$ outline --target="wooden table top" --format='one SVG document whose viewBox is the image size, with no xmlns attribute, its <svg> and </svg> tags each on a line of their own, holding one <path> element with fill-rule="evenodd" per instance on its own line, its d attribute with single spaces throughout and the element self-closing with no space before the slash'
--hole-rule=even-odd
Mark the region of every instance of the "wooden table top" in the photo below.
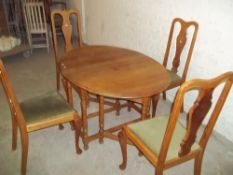
<svg viewBox="0 0 233 175">
<path fill-rule="evenodd" d="M 89 46 L 81 48 L 75 49 L 67 53 L 61 60 L 61 70 L 63 77 L 74 85 L 79 87 L 92 93 L 104 96 L 124 99 L 148 97 L 161 92 L 166 89 L 170 82 L 169 76 L 165 68 L 160 63 L 145 55 L 138 52 L 127 49 L 107 46 Z"/>
</svg>

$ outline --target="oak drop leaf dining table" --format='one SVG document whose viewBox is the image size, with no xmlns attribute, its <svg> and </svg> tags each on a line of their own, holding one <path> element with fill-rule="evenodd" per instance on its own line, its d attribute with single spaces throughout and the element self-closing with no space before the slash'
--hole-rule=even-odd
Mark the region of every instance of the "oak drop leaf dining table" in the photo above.
<svg viewBox="0 0 233 175">
<path fill-rule="evenodd" d="M 150 105 L 150 98 L 166 89 L 170 82 L 169 76 L 165 68 L 159 63 L 150 57 L 138 52 L 129 49 L 110 46 L 85 46 L 85 47 L 73 49 L 65 54 L 60 63 L 61 74 L 68 84 L 67 92 L 68 100 L 72 97 L 71 87 L 77 87 L 80 91 L 81 105 L 83 125 L 83 132 L 82 136 L 83 138 L 84 148 L 87 149 L 90 141 L 98 138 L 102 143 L 103 137 L 111 135 L 109 133 L 116 130 L 104 130 L 104 97 L 110 97 L 116 99 L 124 99 L 132 101 L 139 101 L 142 105 L 141 115 L 140 119 L 144 119 L 148 116 Z M 87 120 L 88 116 L 87 111 L 87 99 L 88 93 L 97 95 L 99 100 L 99 132 L 92 136 L 88 136 L 88 127 Z"/>
</svg>

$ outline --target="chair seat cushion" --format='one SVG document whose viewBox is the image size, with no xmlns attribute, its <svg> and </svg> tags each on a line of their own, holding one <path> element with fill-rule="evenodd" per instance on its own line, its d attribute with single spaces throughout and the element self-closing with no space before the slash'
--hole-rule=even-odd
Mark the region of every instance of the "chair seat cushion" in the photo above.
<svg viewBox="0 0 233 175">
<path fill-rule="evenodd" d="M 176 82 L 181 80 L 182 78 L 174 72 L 170 71 L 172 70 L 167 70 L 171 79 L 171 82 Z"/>
<path fill-rule="evenodd" d="M 30 124 L 46 120 L 46 119 L 57 118 L 58 116 L 62 116 L 66 115 L 71 114 L 74 112 L 73 108 L 56 92 L 51 92 L 38 96 L 37 96 L 19 103 L 27 124 Z"/>
<path fill-rule="evenodd" d="M 166 116 L 160 116 L 162 117 L 158 117 L 151 119 L 146 120 L 128 125 L 128 128 L 138 137 L 140 141 L 144 143 L 144 145 L 152 151 L 155 156 L 158 156 L 160 149 L 164 136 L 168 121 L 168 117 Z M 169 160 L 178 156 L 178 153 L 180 149 L 180 144 L 185 134 L 186 130 L 178 121 L 168 150 L 167 159 L 165 160 Z M 199 148 L 199 144 L 195 143 L 194 143 L 191 149 L 193 150 Z"/>
</svg>

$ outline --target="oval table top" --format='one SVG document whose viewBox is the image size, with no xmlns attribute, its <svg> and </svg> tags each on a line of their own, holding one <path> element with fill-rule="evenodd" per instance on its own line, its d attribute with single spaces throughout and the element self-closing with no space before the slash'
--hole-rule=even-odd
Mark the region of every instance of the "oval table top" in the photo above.
<svg viewBox="0 0 233 175">
<path fill-rule="evenodd" d="M 122 48 L 107 46 L 86 46 L 88 47 L 77 48 L 65 54 L 60 63 L 61 67 L 61 72 L 64 78 L 72 84 L 92 93 L 104 96 L 124 99 L 148 97 L 159 93 L 166 89 L 171 81 L 165 68 L 161 64 L 149 57 L 141 53 L 131 50 Z"/>
</svg>

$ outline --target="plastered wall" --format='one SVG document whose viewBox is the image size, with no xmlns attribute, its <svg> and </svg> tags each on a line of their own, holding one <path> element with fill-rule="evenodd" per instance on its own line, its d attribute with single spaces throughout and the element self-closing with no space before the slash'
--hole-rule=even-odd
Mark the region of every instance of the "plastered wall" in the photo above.
<svg viewBox="0 0 233 175">
<path fill-rule="evenodd" d="M 233 70 L 233 1 L 231 0 L 181 0 L 119 0 L 77 0 L 73 1 L 74 7 L 82 9 L 86 43 L 92 44 L 103 44 L 119 46 L 136 50 L 148 55 L 162 63 L 171 22 L 173 18 L 180 17 L 189 20 L 196 20 L 199 24 L 199 31 L 187 79 L 200 78 L 210 78 L 226 71 Z M 232 90 L 215 128 L 216 131 L 233 141 L 233 90 Z M 175 90 L 168 92 L 168 99 L 173 100 Z M 186 98 L 186 106 L 192 102 L 191 98 Z"/>
<path fill-rule="evenodd" d="M 86 30 L 85 26 L 86 28 L 85 19 L 85 9 L 84 4 L 85 6 L 84 0 L 66 0 L 68 8 L 74 8 L 79 10 L 81 14 L 80 13 L 81 19 L 82 27 L 81 31 L 82 30 L 81 32 L 83 37 L 83 40 L 86 41 Z"/>
</svg>

